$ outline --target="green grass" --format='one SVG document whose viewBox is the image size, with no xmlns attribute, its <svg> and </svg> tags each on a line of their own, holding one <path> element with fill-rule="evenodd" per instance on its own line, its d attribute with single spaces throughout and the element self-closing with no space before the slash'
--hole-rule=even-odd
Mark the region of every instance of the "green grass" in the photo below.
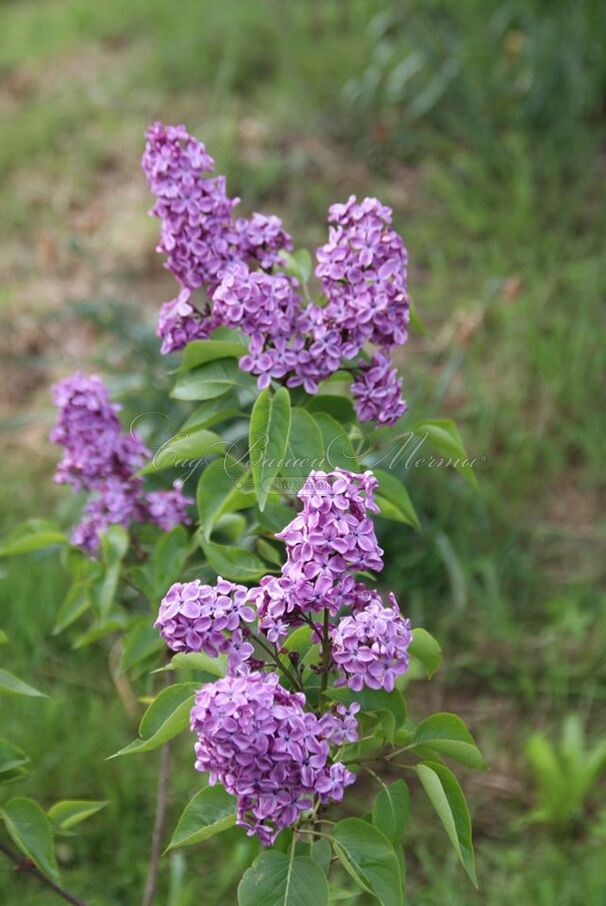
<svg viewBox="0 0 606 906">
<path fill-rule="evenodd" d="M 605 214 L 603 176 L 605 55 L 598 39 L 604 28 L 604 4 L 508 0 L 390 4 L 376 0 L 250 3 L 148 2 L 21 1 L 1 4 L 3 107 L 10 119 L 0 135 L 0 173 L 6 188 L 0 224 L 1 303 L 9 339 L 2 374 L 12 397 L 3 411 L 3 524 L 44 512 L 69 525 L 76 502 L 49 482 L 56 454 L 45 439 L 51 420 L 46 384 L 55 376 L 80 367 L 109 372 L 116 390 L 150 411 L 162 401 L 166 378 L 152 332 L 155 312 L 173 288 L 153 251 L 158 225 L 145 218 L 149 201 L 138 166 L 144 129 L 153 118 L 186 122 L 206 143 L 246 209 L 278 210 L 299 244 L 312 248 L 323 239 L 326 206 L 354 192 L 377 195 L 393 206 L 411 256 L 410 288 L 432 338 L 414 336 L 400 358 L 411 415 L 455 417 L 471 453 L 480 457 L 478 495 L 453 474 L 411 469 L 405 476 L 424 524 L 423 534 L 383 532 L 389 565 L 384 576 L 415 623 L 425 625 L 443 641 L 447 665 L 434 686 L 436 708 L 463 709 L 492 766 L 487 780 L 467 784 L 475 820 L 481 893 L 475 894 L 448 857 L 415 789 L 421 817 L 411 840 L 409 895 L 411 906 L 601 905 L 606 895 L 594 794 L 578 837 L 561 841 L 519 823 L 532 804 L 532 784 L 523 757 L 524 742 L 535 727 L 558 728 L 564 712 L 579 711 L 593 740 L 603 734 L 606 695 L 603 543 L 603 424 L 599 407 L 604 375 Z M 3 566 L 0 621 L 12 644 L 0 650 L 3 664 L 46 690 L 51 700 L 2 705 L 2 730 L 32 754 L 33 772 L 14 792 L 37 796 L 46 806 L 65 795 L 108 799 L 111 805 L 60 850 L 68 885 L 99 906 L 136 902 L 144 879 L 151 823 L 157 757 L 104 761 L 136 732 L 107 678 L 105 647 L 72 652 L 68 639 L 50 637 L 64 582 L 51 556 L 35 556 Z M 178 856 L 164 874 L 160 902 L 175 906 L 232 902 L 233 882 L 248 851 L 235 834 Z M 0 898 L 41 906 L 49 899 L 20 877 L 0 870 Z M 196 786 L 187 743 L 179 751 L 171 823 Z M 170 898 L 168 887 L 184 867 L 190 880 L 181 897 Z M 145 376 L 137 387 L 125 379 L 134 359 L 145 362 Z M 415 52 L 422 59 L 413 75 L 403 78 Z"/>
</svg>

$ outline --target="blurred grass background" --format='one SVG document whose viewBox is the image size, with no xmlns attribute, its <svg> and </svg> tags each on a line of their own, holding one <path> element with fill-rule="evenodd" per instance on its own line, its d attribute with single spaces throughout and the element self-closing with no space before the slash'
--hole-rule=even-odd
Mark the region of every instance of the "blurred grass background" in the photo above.
<svg viewBox="0 0 606 906">
<path fill-rule="evenodd" d="M 313 248 L 324 239 L 326 207 L 352 193 L 376 195 L 392 206 L 411 257 L 410 289 L 431 336 L 414 335 L 400 358 L 412 411 L 457 419 L 471 454 L 479 457 L 480 496 L 453 475 L 419 469 L 408 475 L 409 490 L 424 521 L 424 533 L 390 532 L 383 539 L 389 558 L 384 583 L 395 589 L 406 613 L 442 640 L 446 661 L 440 676 L 419 693 L 419 710 L 456 710 L 469 722 L 491 765 L 487 775 L 463 777 L 474 818 L 481 888 L 472 891 L 418 795 L 409 848 L 408 895 L 411 906 L 578 906 L 602 906 L 606 901 L 604 786 L 596 786 L 565 827 L 527 824 L 537 789 L 524 748 L 537 729 L 556 742 L 564 715 L 577 714 L 591 744 L 606 737 L 603 418 L 606 201 L 606 4 L 591 0 L 402 0 L 211 1 L 6 0 L 0 4 L 0 175 L 3 185 L 0 236 L 1 376 L 3 529 L 32 514 L 71 519 L 77 503 L 49 481 L 57 454 L 45 438 L 53 418 L 47 389 L 51 379 L 79 368 L 104 372 L 118 394 L 149 410 L 160 401 L 168 383 L 153 334 L 155 313 L 174 287 L 153 250 L 159 226 L 146 217 L 151 202 L 139 166 L 144 130 L 153 119 L 183 123 L 206 143 L 244 209 L 280 213 L 298 245 Z M 0 653 L 2 664 L 54 693 L 52 701 L 11 708 L 2 701 L 2 723 L 35 760 L 26 791 L 46 804 L 65 797 L 109 798 L 111 805 L 59 852 L 72 888 L 98 906 L 136 903 L 148 854 L 156 757 L 121 763 L 103 761 L 133 735 L 97 650 L 70 651 L 69 640 L 49 637 L 64 584 L 53 557 L 34 555 L 3 566 L 0 623 L 12 640 Z M 172 906 L 230 903 L 246 848 L 232 834 L 173 858 L 159 901 Z M 0 900 L 41 906 L 49 900 L 1 865 Z M 188 769 L 177 777 L 171 816 L 175 819 L 196 782 Z"/>
</svg>

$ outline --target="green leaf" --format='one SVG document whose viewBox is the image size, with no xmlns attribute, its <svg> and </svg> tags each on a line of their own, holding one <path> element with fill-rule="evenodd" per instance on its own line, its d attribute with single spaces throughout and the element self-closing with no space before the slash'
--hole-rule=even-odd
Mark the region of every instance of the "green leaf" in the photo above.
<svg viewBox="0 0 606 906">
<path fill-rule="evenodd" d="M 0 669 L 0 695 L 4 694 L 11 695 L 22 695 L 32 697 L 48 697 L 44 694 L 6 671 Z"/>
<path fill-rule="evenodd" d="M 447 419 L 435 419 L 423 421 L 415 425 L 412 430 L 414 434 L 421 437 L 443 457 L 446 457 L 447 463 L 451 465 L 464 476 L 472 487 L 477 487 L 477 480 L 473 468 L 468 458 L 460 433 L 454 421 Z"/>
<path fill-rule="evenodd" d="M 197 367 L 178 375 L 176 383 L 171 394 L 173 398 L 181 400 L 207 400 L 219 397 L 231 390 L 241 386 L 253 386 L 253 379 L 247 374 L 239 369 L 238 364 L 233 358 L 223 358 Z"/>
<path fill-rule="evenodd" d="M 382 517 L 411 525 L 420 532 L 421 525 L 406 488 L 395 476 L 381 469 L 373 469 L 374 473 L 379 482 L 379 486 L 376 496 Z"/>
<path fill-rule="evenodd" d="M 266 560 L 281 569 L 283 562 L 283 558 L 279 550 L 272 544 L 262 538 L 259 538 L 256 543 L 256 547 L 259 554 Z"/>
<path fill-rule="evenodd" d="M 181 652 L 174 655 L 169 664 L 160 670 L 199 670 L 220 678 L 226 675 L 227 669 L 227 661 L 224 655 L 213 658 L 209 655 L 203 652 Z"/>
<path fill-rule="evenodd" d="M 0 548 L 0 557 L 25 554 L 58 544 L 63 545 L 68 544 L 68 538 L 59 528 L 49 521 L 40 519 L 32 519 L 19 526 L 9 534 Z"/>
<path fill-rule="evenodd" d="M 430 333 L 428 329 L 419 316 L 415 303 L 410 299 L 410 325 L 421 335 L 429 337 Z"/>
<path fill-rule="evenodd" d="M 172 685 L 163 690 L 159 694 L 149 706 L 142 718 L 139 730 L 140 739 L 136 740 L 110 757 L 110 758 L 154 750 L 182 732 L 188 727 L 191 708 L 193 704 L 196 691 L 199 687 L 199 683 L 188 682 Z"/>
<path fill-rule="evenodd" d="M 248 528 L 248 522 L 246 517 L 240 513 L 235 512 L 223 514 L 219 517 L 214 527 L 214 533 L 231 543 L 236 544 Z"/>
<path fill-rule="evenodd" d="M 444 756 L 451 758 L 468 767 L 476 769 L 485 769 L 486 765 L 481 754 L 463 721 L 455 714 L 443 712 L 432 715 L 421 722 L 416 728 L 413 745 L 427 746 Z"/>
<path fill-rule="evenodd" d="M 392 845 L 381 831 L 359 818 L 348 818 L 337 823 L 332 834 L 335 852 L 347 871 L 361 888 L 373 894 L 383 906 L 403 906 L 404 900 L 403 882 L 400 865 Z"/>
<path fill-rule="evenodd" d="M 314 841 L 313 838 L 303 838 L 296 841 L 294 853 L 295 857 L 302 856 L 308 857 L 319 864 L 326 876 L 328 876 L 330 868 L 332 856 L 331 846 L 329 840 L 323 837 Z"/>
<path fill-rule="evenodd" d="M 342 425 L 329 414 L 322 412 L 314 413 L 314 418 L 322 434 L 324 445 L 324 469 L 330 471 L 337 467 L 341 467 L 354 472 L 359 472 L 361 469 L 347 432 Z"/>
<path fill-rule="evenodd" d="M 409 653 L 415 657 L 424 667 L 428 677 L 431 678 L 440 666 L 442 661 L 441 647 L 435 638 L 423 628 L 415 628 L 412 633 L 413 637 L 412 641 L 409 647 Z"/>
<path fill-rule="evenodd" d="M 79 619 L 90 607 L 92 602 L 90 592 L 90 580 L 77 581 L 71 585 L 60 607 L 52 634 L 56 635 L 63 631 Z"/>
<path fill-rule="evenodd" d="M 151 559 L 154 591 L 159 596 L 163 596 L 170 586 L 179 578 L 187 558 L 191 543 L 189 536 L 185 528 L 179 524 L 169 532 L 162 534 L 155 546 Z"/>
<path fill-rule="evenodd" d="M 238 414 L 240 408 L 237 394 L 233 391 L 228 391 L 228 393 L 216 398 L 205 401 L 194 411 L 181 427 L 179 433 L 209 428 Z"/>
<path fill-rule="evenodd" d="M 11 780 L 26 773 L 26 766 L 29 762 L 29 758 L 23 751 L 6 740 L 0 738 L 0 783 L 9 779 Z"/>
<path fill-rule="evenodd" d="M 247 354 L 247 347 L 242 344 L 227 341 L 207 339 L 191 341 L 186 347 L 178 371 L 184 372 L 214 361 L 227 358 L 239 358 Z"/>
<path fill-rule="evenodd" d="M 0 644 L 7 644 L 9 640 L 7 634 L 2 630 L 0 630 Z"/>
<path fill-rule="evenodd" d="M 290 522 L 295 518 L 295 511 L 289 507 L 279 502 L 279 497 L 276 495 L 272 495 L 267 501 L 263 513 L 256 507 L 256 516 L 259 523 L 262 528 L 274 534 L 279 532 Z"/>
<path fill-rule="evenodd" d="M 254 505 L 256 498 L 254 493 L 244 489 L 248 476 L 230 465 L 226 459 L 219 459 L 207 465 L 202 473 L 198 482 L 196 496 L 199 518 L 205 540 L 209 540 L 213 528 L 217 522 L 224 514 L 248 508 Z"/>
<path fill-rule="evenodd" d="M 51 822 L 63 830 L 68 830 L 100 811 L 108 805 L 108 801 L 65 800 L 56 803 L 48 810 L 47 815 Z"/>
<path fill-rule="evenodd" d="M 269 388 L 262 391 L 255 403 L 252 411 L 249 432 L 249 450 L 253 478 L 259 509 L 263 511 L 275 478 L 282 471 L 283 461 L 286 453 L 291 427 L 291 411 L 290 396 L 286 388 L 280 388 L 272 399 Z"/>
<path fill-rule="evenodd" d="M 284 272 L 294 277 L 302 283 L 307 283 L 311 275 L 312 267 L 312 261 L 310 253 L 307 249 L 300 249 L 293 253 L 283 250 L 280 253 L 280 257 L 283 263 L 283 268 Z"/>
<path fill-rule="evenodd" d="M 225 792 L 224 788 L 218 785 L 204 788 L 194 796 L 185 808 L 179 819 L 176 829 L 167 848 L 169 850 L 198 843 L 211 837 L 235 825 L 236 819 L 236 806 L 234 797 Z"/>
<path fill-rule="evenodd" d="M 271 571 L 266 563 L 254 554 L 249 551 L 200 539 L 200 544 L 210 566 L 217 575 L 235 581 L 256 581 Z"/>
<path fill-rule="evenodd" d="M 165 644 L 148 616 L 135 619 L 135 623 L 127 633 L 124 640 L 124 646 L 120 662 L 120 672 L 125 672 L 165 647 Z"/>
<path fill-rule="evenodd" d="M 329 415 L 342 425 L 349 425 L 356 421 L 355 413 L 352 402 L 349 398 L 342 396 L 324 394 L 320 394 L 313 397 L 310 402 L 308 408 L 311 413 L 315 416 L 319 413 L 324 413 Z"/>
<path fill-rule="evenodd" d="M 428 797 L 442 823 L 447 834 L 465 870 L 473 883 L 477 887 L 470 819 L 464 795 L 454 774 L 444 765 L 434 762 L 423 762 L 415 768 Z"/>
<path fill-rule="evenodd" d="M 404 831 L 410 815 L 410 796 L 407 784 L 403 780 L 399 779 L 389 785 L 384 784 L 374 801 L 372 815 L 373 825 L 381 831 L 394 846 L 400 844 L 404 835 Z"/>
<path fill-rule="evenodd" d="M 291 413 L 291 429 L 285 459 L 281 471 L 283 476 L 297 480 L 302 483 L 313 469 L 322 469 L 324 461 L 323 440 L 321 432 L 314 418 L 304 409 L 297 407 L 293 407 Z M 292 490 L 299 490 L 296 486 Z"/>
<path fill-rule="evenodd" d="M 51 825 L 47 817 L 38 804 L 30 799 L 17 797 L 10 800 L 0 812 L 10 837 L 19 849 L 34 862 L 37 868 L 54 882 L 58 884 L 60 880 L 59 872 L 55 856 Z"/>
<path fill-rule="evenodd" d="M 109 615 L 107 619 L 92 625 L 89 629 L 76 639 L 72 646 L 74 651 L 92 644 L 100 639 L 112 634 L 112 633 L 125 630 L 128 624 L 128 615 L 123 611 L 115 611 Z"/>
<path fill-rule="evenodd" d="M 144 468 L 139 471 L 139 475 L 149 475 L 170 467 L 180 467 L 192 465 L 192 461 L 204 460 L 208 457 L 223 455 L 225 446 L 219 435 L 206 429 L 197 429 L 195 430 L 183 430 L 166 441 L 154 454 L 151 461 Z"/>
<path fill-rule="evenodd" d="M 103 622 L 107 617 L 114 602 L 121 570 L 122 562 L 128 550 L 129 544 L 129 535 L 121 525 L 111 525 L 103 534 L 101 538 L 101 545 L 102 557 L 105 568 L 105 575 L 99 591 L 97 602 L 100 617 Z"/>
<path fill-rule="evenodd" d="M 244 874 L 238 888 L 238 906 L 327 906 L 329 895 L 327 880 L 321 868 L 317 862 L 306 856 L 294 856 L 294 846 L 289 855 L 275 850 L 262 852 Z"/>
</svg>

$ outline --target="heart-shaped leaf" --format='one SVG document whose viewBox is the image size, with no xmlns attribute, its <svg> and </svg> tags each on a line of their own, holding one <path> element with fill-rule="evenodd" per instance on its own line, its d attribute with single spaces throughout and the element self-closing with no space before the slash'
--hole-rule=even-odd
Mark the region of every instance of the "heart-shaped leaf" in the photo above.
<svg viewBox="0 0 606 906">
<path fill-rule="evenodd" d="M 193 797 L 185 808 L 179 819 L 178 823 L 167 850 L 190 845 L 203 841 L 235 825 L 236 817 L 236 803 L 234 797 L 228 794 L 221 785 L 204 788 Z"/>
<path fill-rule="evenodd" d="M 413 745 L 429 747 L 440 754 L 453 759 L 468 767 L 476 769 L 485 769 L 485 764 L 481 754 L 463 721 L 455 714 L 443 712 L 432 715 L 421 722 L 416 728 Z"/>
<path fill-rule="evenodd" d="M 189 724 L 189 717 L 196 691 L 199 687 L 199 683 L 188 682 L 175 684 L 164 689 L 149 706 L 142 718 L 139 729 L 140 739 L 136 740 L 110 757 L 114 758 L 122 755 L 133 754 L 154 750 L 186 729 Z"/>
<path fill-rule="evenodd" d="M 324 906 L 328 903 L 329 891 L 326 878 L 319 864 L 308 856 L 294 856 L 294 846 L 289 855 L 275 850 L 269 850 L 261 854 L 244 874 L 238 888 L 238 906 Z"/>
<path fill-rule="evenodd" d="M 362 889 L 374 895 L 382 906 L 403 906 L 404 900 L 403 882 L 400 865 L 394 849 L 391 843 L 379 829 L 359 818 L 348 818 L 337 823 L 332 834 L 335 853 L 351 876 Z"/>
</svg>

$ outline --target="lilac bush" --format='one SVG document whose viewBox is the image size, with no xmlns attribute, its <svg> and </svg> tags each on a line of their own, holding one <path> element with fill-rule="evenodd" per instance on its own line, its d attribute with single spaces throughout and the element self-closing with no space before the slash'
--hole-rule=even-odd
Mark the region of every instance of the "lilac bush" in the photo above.
<svg viewBox="0 0 606 906">
<path fill-rule="evenodd" d="M 64 450 L 54 480 L 88 496 L 70 541 L 60 530 L 34 519 L 7 546 L 14 553 L 59 543 L 72 585 L 57 618 L 56 631 L 82 629 L 76 645 L 112 640 L 112 657 L 144 697 L 153 694 L 134 740 L 115 755 L 130 757 L 164 747 L 147 890 L 154 890 L 161 852 L 170 742 L 189 725 L 194 737 L 188 758 L 172 767 L 191 778 L 193 798 L 185 807 L 168 847 L 192 845 L 232 827 L 263 847 L 246 849 L 251 863 L 239 887 L 240 906 L 272 902 L 319 906 L 349 891 L 345 877 L 387 906 L 404 904 L 403 841 L 408 813 L 408 786 L 395 769 L 427 792 L 468 874 L 475 883 L 470 824 L 463 793 L 446 760 L 481 769 L 483 760 L 463 722 L 453 714 L 434 714 L 417 721 L 407 712 L 408 683 L 429 678 L 441 662 L 439 645 L 423 627 L 412 627 L 391 590 L 379 587 L 385 558 L 377 534 L 377 519 L 393 521 L 404 545 L 420 523 L 405 485 L 384 463 L 400 429 L 423 435 L 440 454 L 466 456 L 455 425 L 444 419 L 411 422 L 391 353 L 407 341 L 412 309 L 407 287 L 408 255 L 390 209 L 373 197 L 330 206 L 328 239 L 316 252 L 315 273 L 310 253 L 297 249 L 276 216 L 234 217 L 236 206 L 205 147 L 182 127 L 155 123 L 148 132 L 142 166 L 155 200 L 151 213 L 162 222 L 159 249 L 176 281 L 175 298 L 161 306 L 157 326 L 161 354 L 181 353 L 171 394 L 185 417 L 182 428 L 155 454 L 120 421 L 120 409 L 99 377 L 75 374 L 52 388 L 58 418 L 50 438 Z M 368 780 L 379 790 L 366 819 L 350 815 L 369 795 Z M 278 899 L 276 868 L 296 886 Z M 202 789 L 193 768 L 207 776 Z M 197 488 L 183 487 L 197 473 Z"/>
</svg>

